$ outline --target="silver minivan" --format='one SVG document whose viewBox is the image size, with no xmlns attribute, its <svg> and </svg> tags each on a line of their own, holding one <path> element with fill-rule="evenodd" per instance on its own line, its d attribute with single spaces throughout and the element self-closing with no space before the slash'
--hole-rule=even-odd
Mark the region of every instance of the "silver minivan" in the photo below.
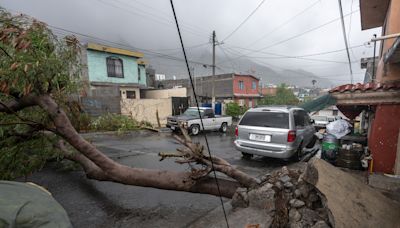
<svg viewBox="0 0 400 228">
<path fill-rule="evenodd" d="M 236 139 L 234 142 L 236 148 L 241 151 L 244 157 L 250 157 L 254 155 L 286 159 L 293 157 L 298 160 L 303 156 L 303 148 L 315 143 L 315 131 L 308 113 L 301 108 L 290 106 L 266 106 L 249 109 L 240 120 L 235 131 Z"/>
</svg>

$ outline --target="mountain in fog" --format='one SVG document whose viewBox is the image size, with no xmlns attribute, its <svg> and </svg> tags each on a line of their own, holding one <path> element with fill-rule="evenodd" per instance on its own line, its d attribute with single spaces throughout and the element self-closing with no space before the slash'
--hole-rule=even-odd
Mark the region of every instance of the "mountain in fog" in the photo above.
<svg viewBox="0 0 400 228">
<path fill-rule="evenodd" d="M 290 85 L 304 87 L 311 87 L 312 85 L 311 80 L 317 80 L 316 87 L 329 88 L 335 85 L 329 79 L 321 78 L 310 72 L 300 69 L 296 70 L 282 69 L 273 69 L 267 66 L 253 61 L 244 57 L 240 58 L 226 54 L 223 55 L 217 52 L 216 59 L 216 74 L 230 73 L 234 72 L 240 74 L 251 74 L 260 78 L 263 85 L 272 84 L 277 85 L 283 83 Z M 166 56 L 160 57 L 150 57 L 149 62 L 150 66 L 155 69 L 157 74 L 165 74 L 167 79 L 178 78 L 183 78 L 188 77 L 186 66 L 181 57 L 176 57 L 180 60 Z M 211 63 L 211 53 L 206 49 L 204 50 L 188 50 L 187 54 L 192 72 L 196 77 L 210 75 L 212 74 Z M 179 50 L 174 52 L 175 56 L 180 55 Z"/>
</svg>

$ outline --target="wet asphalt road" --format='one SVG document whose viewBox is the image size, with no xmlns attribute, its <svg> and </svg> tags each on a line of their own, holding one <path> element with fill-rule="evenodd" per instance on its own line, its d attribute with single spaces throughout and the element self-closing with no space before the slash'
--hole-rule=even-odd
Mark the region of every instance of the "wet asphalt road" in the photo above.
<svg viewBox="0 0 400 228">
<path fill-rule="evenodd" d="M 74 227 L 186 227 L 220 205 L 219 199 L 214 196 L 130 186 L 115 183 L 94 181 L 86 179 L 82 171 L 59 171 L 50 165 L 41 171 L 26 179 L 41 185 L 48 189 L 56 199 L 66 210 Z M 84 136 L 106 154 L 119 162 L 132 167 L 162 169 L 179 171 L 188 170 L 188 166 L 175 164 L 171 158 L 160 162 L 157 153 L 162 152 L 173 152 L 180 146 L 174 139 L 171 133 L 156 133 L 148 131 L 138 131 L 123 136 L 94 134 Z M 208 132 L 207 136 L 212 154 L 223 158 L 241 170 L 256 177 L 272 171 L 284 165 L 295 166 L 297 163 L 290 163 L 280 160 L 268 158 L 256 157 L 249 160 L 242 158 L 240 153 L 233 146 L 233 136 L 216 132 Z M 204 142 L 204 136 L 193 137 L 194 141 Z"/>
</svg>

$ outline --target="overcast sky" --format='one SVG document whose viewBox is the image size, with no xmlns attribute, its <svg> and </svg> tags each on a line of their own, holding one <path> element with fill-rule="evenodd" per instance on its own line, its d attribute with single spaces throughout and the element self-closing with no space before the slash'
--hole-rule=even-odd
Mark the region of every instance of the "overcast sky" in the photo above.
<svg viewBox="0 0 400 228">
<path fill-rule="evenodd" d="M 339 12 L 338 1 L 334 0 L 266 0 L 252 16 L 234 33 L 226 39 L 262 1 L 260 0 L 175 0 L 174 2 L 178 19 L 182 28 L 184 43 L 188 47 L 212 50 L 209 41 L 212 30 L 216 30 L 217 40 L 225 42 L 220 46 L 233 58 L 237 58 L 243 55 L 258 63 L 265 64 L 275 70 L 290 69 L 301 69 L 315 73 L 319 77 L 328 78 L 335 82 L 348 83 L 350 78 L 346 52 L 342 51 L 323 55 L 308 56 L 311 60 L 307 60 L 295 58 L 277 58 L 277 55 L 292 56 L 299 56 L 345 49 L 340 20 L 335 21 L 311 32 L 306 32 L 312 29 L 336 19 L 340 16 Z M 151 56 L 147 51 L 163 53 L 181 58 L 182 54 L 179 49 L 180 45 L 169 1 L 165 0 L 25 0 L 0 0 L 0 5 L 14 13 L 25 13 L 45 22 L 49 25 L 95 37 L 99 43 L 99 38 L 111 42 L 126 44 L 133 47 L 144 49 L 151 64 Z M 359 0 L 342 0 L 346 27 L 350 47 L 360 45 L 364 46 L 351 49 L 351 58 L 355 82 L 363 81 L 364 71 L 360 69 L 359 58 L 372 56 L 373 50 L 371 45 L 363 45 L 370 40 L 373 34 L 380 34 L 380 29 L 361 30 L 359 6 Z M 69 33 L 55 28 L 56 34 L 64 34 Z"/>
</svg>

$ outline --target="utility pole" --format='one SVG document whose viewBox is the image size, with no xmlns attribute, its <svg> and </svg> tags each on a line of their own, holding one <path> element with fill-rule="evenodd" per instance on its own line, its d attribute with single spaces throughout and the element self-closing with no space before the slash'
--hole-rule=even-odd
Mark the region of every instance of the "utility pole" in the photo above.
<svg viewBox="0 0 400 228">
<path fill-rule="evenodd" d="M 215 106 L 215 66 L 216 68 L 215 61 L 215 54 L 216 40 L 216 36 L 215 29 L 212 34 L 212 107 L 214 110 Z"/>
</svg>

